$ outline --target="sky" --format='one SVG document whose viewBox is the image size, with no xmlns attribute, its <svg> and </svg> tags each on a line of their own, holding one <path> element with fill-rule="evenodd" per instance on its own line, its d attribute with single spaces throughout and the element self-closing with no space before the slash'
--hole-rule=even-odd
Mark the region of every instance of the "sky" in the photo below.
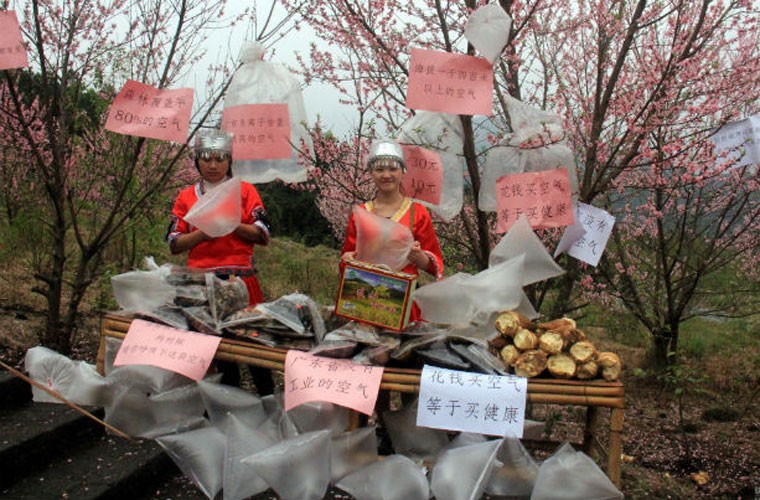
<svg viewBox="0 0 760 500">
<path fill-rule="evenodd" d="M 350 107 L 340 104 L 337 91 L 328 85 L 318 82 L 313 82 L 308 86 L 304 86 L 302 78 L 294 73 L 295 78 L 301 83 L 308 123 L 314 123 L 319 115 L 326 127 L 339 135 L 349 134 L 352 129 L 352 125 L 356 119 L 355 114 Z M 253 40 L 253 27 L 249 24 L 236 26 L 233 30 L 215 33 L 208 41 L 208 53 L 204 61 L 197 65 L 198 71 L 194 74 L 190 74 L 179 86 L 190 86 L 196 88 L 196 92 L 202 92 L 207 73 L 206 68 L 215 61 L 219 54 L 229 52 L 237 60 L 244 42 Z M 308 26 L 302 25 L 300 31 L 290 30 L 284 38 L 275 42 L 267 42 L 268 49 L 263 59 L 289 67 L 297 67 L 296 51 L 306 57 L 310 42 L 322 43 Z M 237 0 L 232 0 L 228 13 L 234 14 L 242 11 L 250 3 Z"/>
</svg>

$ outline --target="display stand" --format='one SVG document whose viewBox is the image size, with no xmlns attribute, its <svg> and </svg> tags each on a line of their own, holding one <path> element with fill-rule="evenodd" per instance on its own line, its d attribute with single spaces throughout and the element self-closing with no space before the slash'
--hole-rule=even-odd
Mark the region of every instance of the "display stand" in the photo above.
<svg viewBox="0 0 760 500">
<path fill-rule="evenodd" d="M 619 382 L 591 381 L 576 381 L 552 379 L 529 379 L 527 401 L 534 404 L 548 404 L 581 406 L 587 408 L 584 430 L 583 452 L 596 456 L 600 451 L 606 458 L 606 473 L 618 489 L 622 486 L 620 462 L 622 450 L 623 411 L 624 405 L 624 385 Z M 215 355 L 215 359 L 251 365 L 283 372 L 287 350 L 229 339 L 222 339 Z M 101 320 L 101 337 L 97 360 L 97 369 L 102 375 L 104 368 L 107 338 L 124 339 L 132 318 L 116 313 L 107 313 Z M 420 371 L 415 369 L 389 368 L 384 369 L 380 390 L 414 393 L 419 392 Z M 601 409 L 609 409 L 608 444 L 606 450 L 598 438 L 603 429 Z"/>
</svg>

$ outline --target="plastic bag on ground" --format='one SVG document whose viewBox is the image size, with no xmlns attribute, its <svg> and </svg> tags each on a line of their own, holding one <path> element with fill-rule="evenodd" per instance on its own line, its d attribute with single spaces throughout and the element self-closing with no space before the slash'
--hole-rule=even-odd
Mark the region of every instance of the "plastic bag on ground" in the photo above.
<svg viewBox="0 0 760 500">
<path fill-rule="evenodd" d="M 541 464 L 530 500 L 601 500 L 622 499 L 623 495 L 592 459 L 582 452 L 576 452 L 570 444 L 564 443 L 555 453 Z"/>
<path fill-rule="evenodd" d="M 203 380 L 198 382 L 198 386 L 202 400 L 212 424 L 225 431 L 230 415 L 235 415 L 245 425 L 251 428 L 256 428 L 266 420 L 267 416 L 260 398 L 240 388 L 222 384 L 218 384 Z"/>
<path fill-rule="evenodd" d="M 440 455 L 432 471 L 431 484 L 431 491 L 437 500 L 473 500 L 481 498 L 484 489 L 494 464 L 494 458 L 502 440 L 493 440 L 451 449 Z"/>
<path fill-rule="evenodd" d="M 223 492 L 224 500 L 241 500 L 268 490 L 268 485 L 256 472 L 255 468 L 242 462 L 243 459 L 266 449 L 276 444 L 276 440 L 257 429 L 252 429 L 240 421 L 236 416 L 232 415 L 228 420 L 226 438 L 226 448 L 224 460 L 223 485 Z"/>
<path fill-rule="evenodd" d="M 178 387 L 195 383 L 192 379 L 172 371 L 161 368 L 148 365 L 126 365 L 116 367 L 107 375 L 106 379 L 116 385 L 139 388 L 145 392 L 152 394 L 164 392 Z"/>
<path fill-rule="evenodd" d="M 378 446 L 375 426 L 361 427 L 355 430 L 332 435 L 331 440 L 331 477 L 333 483 L 365 466 L 378 461 Z"/>
<path fill-rule="evenodd" d="M 156 427 L 153 436 L 158 436 L 184 432 L 209 425 L 204 415 L 205 409 L 197 384 L 191 384 L 164 392 L 150 395 L 149 400 L 155 421 Z"/>
<path fill-rule="evenodd" d="M 340 480 L 335 486 L 348 493 L 357 500 L 428 500 L 430 493 L 428 481 L 422 468 L 409 458 L 396 454 L 362 468 Z"/>
<path fill-rule="evenodd" d="M 148 395 L 142 388 L 119 385 L 112 388 L 110 400 L 104 407 L 104 419 L 106 423 L 129 436 L 151 438 L 161 435 Z"/>
<path fill-rule="evenodd" d="M 320 430 L 328 430 L 333 434 L 338 434 L 347 430 L 349 423 L 349 417 L 350 413 L 347 408 L 327 402 L 316 401 L 305 403 L 291 409 L 287 412 L 295 424 L 299 433 L 305 433 Z"/>
<path fill-rule="evenodd" d="M 525 448 L 519 439 L 506 437 L 503 441 L 496 454 L 496 462 L 486 484 L 485 492 L 491 496 L 515 498 L 530 498 L 538 473 L 539 467 Z"/>
<path fill-rule="evenodd" d="M 400 143 L 420 146 L 437 152 L 440 156 L 444 171 L 440 202 L 436 205 L 422 201 L 420 202 L 446 221 L 451 221 L 460 211 L 463 204 L 463 192 L 464 188 L 463 163 L 461 157 L 463 145 L 463 129 L 459 116 L 425 111 L 418 111 L 401 125 L 398 138 Z"/>
<path fill-rule="evenodd" d="M 396 453 L 404 455 L 414 459 L 433 461 L 439 453 L 449 442 L 448 436 L 445 431 L 423 427 L 419 427 L 416 423 L 418 402 L 404 406 L 399 410 L 382 412 L 383 420 Z"/>
<path fill-rule="evenodd" d="M 408 263 L 408 256 L 414 240 L 413 236 L 408 227 L 395 221 L 374 214 L 356 205 L 353 209 L 354 219 L 357 231 L 356 250 L 355 258 L 362 262 L 378 265 L 384 265 L 395 271 L 403 269 Z"/>
<path fill-rule="evenodd" d="M 264 50 L 262 44 L 246 42 L 241 52 L 241 60 L 242 66 L 237 69 L 227 90 L 224 104 L 225 108 L 249 104 L 287 104 L 290 124 L 290 141 L 293 146 L 291 157 L 284 159 L 256 160 L 233 160 L 232 169 L 235 176 L 253 184 L 269 182 L 278 178 L 287 183 L 304 182 L 307 178 L 306 168 L 298 162 L 299 149 L 305 148 L 308 153 L 312 148 L 310 135 L 304 125 L 307 120 L 300 84 L 284 66 L 263 60 Z"/>
<path fill-rule="evenodd" d="M 81 361 L 75 361 L 46 347 L 39 346 L 29 349 L 26 354 L 24 366 L 30 377 L 37 382 L 55 391 L 68 400 L 78 405 L 91 406 L 102 406 L 107 402 L 109 391 L 109 382 L 97 372 L 94 366 Z M 59 403 L 63 402 L 37 387 L 32 386 L 33 401 Z"/>
<path fill-rule="evenodd" d="M 302 434 L 286 440 L 242 460 L 256 471 L 283 500 L 321 500 L 327 491 L 330 481 L 330 457 L 331 451 L 330 432 L 325 430 Z"/>
<path fill-rule="evenodd" d="M 218 428 L 212 426 L 175 435 L 157 438 L 156 441 L 167 453 L 177 465 L 186 477 L 190 478 L 207 498 L 213 499 L 223 487 L 223 466 L 226 441 L 225 436 Z"/>
<path fill-rule="evenodd" d="M 241 204 L 241 180 L 234 177 L 225 181 L 218 186 L 209 190 L 199 198 L 184 217 L 185 221 L 212 238 L 220 237 L 232 233 L 241 222 L 242 211 Z"/>
</svg>

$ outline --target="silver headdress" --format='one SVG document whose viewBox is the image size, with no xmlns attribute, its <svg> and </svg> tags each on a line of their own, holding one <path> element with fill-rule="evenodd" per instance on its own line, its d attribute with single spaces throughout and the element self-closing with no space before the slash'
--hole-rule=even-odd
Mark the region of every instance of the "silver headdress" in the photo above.
<svg viewBox="0 0 760 500">
<path fill-rule="evenodd" d="M 217 129 L 206 129 L 204 130 L 200 130 L 196 135 L 194 148 L 196 152 L 207 151 L 217 151 L 231 153 L 232 149 L 233 134 Z"/>
<path fill-rule="evenodd" d="M 406 170 L 406 165 L 405 163 L 402 149 L 398 143 L 392 140 L 386 139 L 380 139 L 372 143 L 370 147 L 367 163 L 368 168 L 371 168 L 374 162 L 381 159 L 390 159 L 398 161 L 401 165 L 402 169 Z"/>
</svg>

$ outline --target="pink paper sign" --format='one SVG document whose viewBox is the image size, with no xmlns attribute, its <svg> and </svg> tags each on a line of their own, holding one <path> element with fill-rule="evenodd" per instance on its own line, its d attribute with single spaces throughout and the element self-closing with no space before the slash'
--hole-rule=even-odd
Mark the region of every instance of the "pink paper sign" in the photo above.
<svg viewBox="0 0 760 500">
<path fill-rule="evenodd" d="M 26 48 L 23 42 L 19 23 L 15 11 L 0 11 L 0 70 L 27 67 L 28 63 Z"/>
<path fill-rule="evenodd" d="M 496 181 L 497 213 L 497 232 L 503 233 L 507 231 L 521 215 L 525 215 L 533 228 L 552 228 L 572 225 L 574 220 L 568 170 L 563 167 L 557 169 L 535 172 L 507 175 L 501 177 Z"/>
<path fill-rule="evenodd" d="M 282 159 L 291 157 L 289 112 L 287 104 L 250 104 L 224 108 L 222 120 L 222 129 L 233 134 L 233 160 Z"/>
<path fill-rule="evenodd" d="M 116 133 L 176 142 L 185 143 L 188 133 L 193 101 L 193 89 L 185 88 L 172 90 L 166 89 L 160 89 L 132 80 L 128 80 L 111 105 L 105 128 Z"/>
<path fill-rule="evenodd" d="M 410 109 L 419 109 L 446 113 L 468 115 L 492 115 L 493 80 L 493 66 L 486 59 L 446 52 L 417 49 L 412 49 L 406 104 Z"/>
<path fill-rule="evenodd" d="M 443 167 L 439 153 L 418 146 L 410 145 L 402 145 L 403 152 L 407 170 L 403 178 L 402 187 L 405 193 L 410 197 L 436 205 L 440 203 L 443 181 Z"/>
<path fill-rule="evenodd" d="M 338 359 L 315 356 L 299 351 L 291 350 L 286 354 L 285 367 L 285 394 L 284 399 L 286 411 L 305 403 L 316 401 L 329 402 L 356 410 L 367 415 L 373 414 L 383 372 L 383 367 L 358 365 L 346 359 Z"/>
<path fill-rule="evenodd" d="M 132 321 L 131 325 L 114 361 L 114 366 L 131 365 L 151 365 L 179 373 L 197 381 L 203 378 L 208 369 L 220 342 L 222 338 L 178 329 L 142 320 L 137 319 Z"/>
</svg>

